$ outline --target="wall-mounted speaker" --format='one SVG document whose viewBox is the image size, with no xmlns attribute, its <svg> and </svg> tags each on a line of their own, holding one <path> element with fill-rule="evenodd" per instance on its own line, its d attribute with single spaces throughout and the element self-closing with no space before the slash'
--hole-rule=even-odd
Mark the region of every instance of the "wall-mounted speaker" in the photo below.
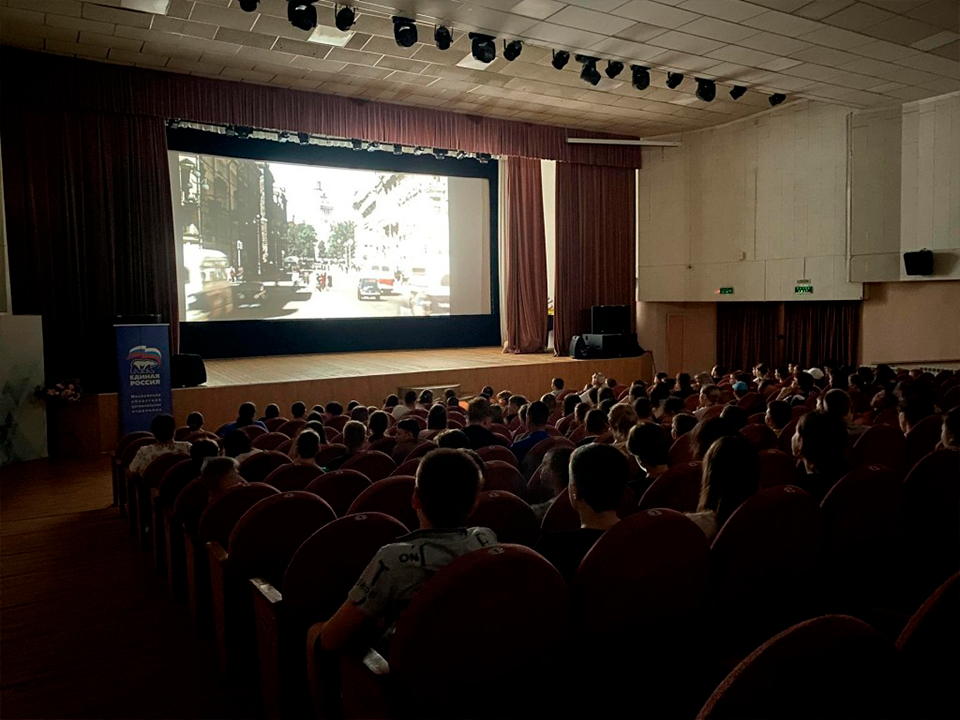
<svg viewBox="0 0 960 720">
<path fill-rule="evenodd" d="M 932 251 L 925 249 L 917 251 L 904 253 L 903 257 L 906 274 L 909 276 L 928 276 L 933 275 L 934 263 L 934 255 Z"/>
</svg>

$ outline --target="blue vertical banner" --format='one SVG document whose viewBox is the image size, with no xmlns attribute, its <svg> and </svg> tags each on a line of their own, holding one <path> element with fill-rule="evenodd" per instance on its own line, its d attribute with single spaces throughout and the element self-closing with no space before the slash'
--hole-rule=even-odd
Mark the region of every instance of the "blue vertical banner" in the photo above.
<svg viewBox="0 0 960 720">
<path fill-rule="evenodd" d="M 148 430 L 153 417 L 159 414 L 172 412 L 171 357 L 169 350 L 169 327 L 166 323 L 145 325 L 115 325 L 119 392 L 118 400 L 121 434 L 142 430 Z"/>
</svg>

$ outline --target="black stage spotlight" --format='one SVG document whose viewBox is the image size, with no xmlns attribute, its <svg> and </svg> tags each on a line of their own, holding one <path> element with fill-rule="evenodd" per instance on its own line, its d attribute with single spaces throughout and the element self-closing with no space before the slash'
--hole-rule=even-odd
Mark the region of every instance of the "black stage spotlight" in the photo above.
<svg viewBox="0 0 960 720">
<path fill-rule="evenodd" d="M 317 25 L 317 12 L 316 7 L 312 4 L 315 0 L 291 0 L 288 4 L 288 20 L 296 28 L 306 31 L 312 31 Z"/>
<path fill-rule="evenodd" d="M 393 147 L 393 154 L 398 156 L 403 154 L 404 153 L 402 144 L 395 144 Z"/>
<path fill-rule="evenodd" d="M 286 131 L 280 131 L 278 134 L 278 141 L 281 143 L 288 143 L 293 141 L 290 133 Z"/>
<path fill-rule="evenodd" d="M 570 58 L 570 53 L 564 50 L 556 51 L 553 51 L 553 58 L 551 63 L 554 68 L 558 70 L 562 70 L 568 62 Z"/>
<path fill-rule="evenodd" d="M 352 149 L 355 151 L 359 151 L 363 149 L 363 142 L 358 139 L 352 139 L 351 141 Z"/>
<path fill-rule="evenodd" d="M 449 28 L 445 26 L 438 26 L 435 30 L 434 38 L 437 48 L 442 51 L 449 49 L 452 43 L 452 34 Z"/>
<path fill-rule="evenodd" d="M 374 152 L 379 150 L 380 146 L 379 142 L 370 142 L 367 147 L 367 151 L 370 152 Z"/>
<path fill-rule="evenodd" d="M 624 67 L 623 62 L 612 60 L 608 62 L 605 71 L 607 77 L 612 79 L 619 75 L 623 71 Z"/>
<path fill-rule="evenodd" d="M 786 95 L 779 93 L 773 93 L 769 98 L 769 102 L 771 106 L 776 106 L 780 104 L 785 101 Z"/>
<path fill-rule="evenodd" d="M 234 126 L 234 131 L 237 137 L 241 139 L 247 139 L 251 137 L 253 130 L 251 127 L 241 126 Z"/>
<path fill-rule="evenodd" d="M 455 158 L 458 160 L 462 160 L 466 158 L 467 157 L 467 153 L 465 151 L 461 150 L 456 153 Z"/>
<path fill-rule="evenodd" d="M 711 102 L 715 99 L 716 93 L 716 86 L 714 81 L 710 80 L 697 78 L 696 80 L 697 84 L 696 97 L 705 102 Z"/>
<path fill-rule="evenodd" d="M 747 92 L 747 88 L 744 86 L 734 86 L 730 91 L 730 97 L 734 100 L 736 100 L 743 96 Z"/>
<path fill-rule="evenodd" d="M 521 54 L 523 46 L 522 42 L 519 40 L 514 40 L 504 44 L 503 57 L 509 61 L 514 61 Z"/>
<path fill-rule="evenodd" d="M 580 75 L 581 80 L 595 86 L 601 81 L 601 75 L 596 66 L 598 58 L 587 56 L 577 55 L 575 59 L 582 64 L 582 69 Z"/>
<path fill-rule="evenodd" d="M 439 160 L 443 160 L 447 157 L 448 151 L 445 149 L 438 149 L 434 148 L 433 153 L 434 157 Z"/>
<path fill-rule="evenodd" d="M 257 9 L 259 4 L 259 0 L 239 0 L 240 7 L 243 11 L 250 12 L 255 12 Z"/>
<path fill-rule="evenodd" d="M 668 72 L 667 75 L 666 86 L 671 89 L 677 88 L 682 82 L 684 78 L 683 74 Z"/>
<path fill-rule="evenodd" d="M 642 66 L 635 65 L 631 66 L 632 76 L 632 85 L 638 90 L 644 90 L 648 88 L 650 84 L 650 76 L 649 69 Z"/>
<path fill-rule="evenodd" d="M 335 5 L 336 12 L 335 15 L 335 25 L 340 31 L 345 32 L 349 31 L 355 23 L 356 19 L 356 13 L 352 7 L 346 6 L 341 7 L 337 10 Z"/>
<path fill-rule="evenodd" d="M 306 145 L 310 144 L 310 135 L 305 132 L 298 132 L 297 135 L 298 142 L 302 145 Z"/>
<path fill-rule="evenodd" d="M 487 164 L 490 160 L 492 156 L 488 153 L 478 153 L 476 157 L 477 161 L 482 164 Z"/>
<path fill-rule="evenodd" d="M 418 32 L 414 21 L 403 17 L 393 16 L 395 42 L 401 47 L 408 48 L 413 46 L 418 41 Z"/>
<path fill-rule="evenodd" d="M 472 55 L 477 61 L 488 64 L 494 60 L 496 56 L 496 47 L 494 38 L 488 35 L 477 33 L 470 33 L 469 36 L 472 42 Z"/>
<path fill-rule="evenodd" d="M 416 146 L 414 149 L 413 154 L 416 156 L 420 156 L 424 154 L 425 150 L 422 146 Z"/>
</svg>

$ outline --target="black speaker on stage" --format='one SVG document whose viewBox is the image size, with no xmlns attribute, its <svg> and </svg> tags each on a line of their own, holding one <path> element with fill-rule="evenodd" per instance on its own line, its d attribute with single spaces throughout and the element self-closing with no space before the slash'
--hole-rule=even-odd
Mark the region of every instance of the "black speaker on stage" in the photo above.
<svg viewBox="0 0 960 720">
<path fill-rule="evenodd" d="M 191 354 L 176 354 L 172 356 L 171 369 L 171 383 L 174 388 L 194 387 L 204 384 L 207 379 L 205 367 L 203 360 L 199 355 Z"/>
<path fill-rule="evenodd" d="M 591 334 L 621 334 L 630 332 L 630 307 L 626 305 L 611 305 L 607 306 L 591 306 Z"/>
<path fill-rule="evenodd" d="M 569 352 L 571 358 L 578 359 L 587 359 L 587 345 L 582 335 L 576 335 L 571 338 Z"/>
<path fill-rule="evenodd" d="M 635 357 L 643 354 L 644 350 L 639 346 L 636 333 L 607 333 L 603 334 L 587 334 L 582 337 L 586 343 L 587 357 L 592 358 L 606 358 Z"/>
<path fill-rule="evenodd" d="M 929 276 L 933 275 L 934 267 L 934 255 L 932 251 L 925 249 L 917 251 L 904 253 L 903 257 L 906 274 L 909 276 Z"/>
</svg>

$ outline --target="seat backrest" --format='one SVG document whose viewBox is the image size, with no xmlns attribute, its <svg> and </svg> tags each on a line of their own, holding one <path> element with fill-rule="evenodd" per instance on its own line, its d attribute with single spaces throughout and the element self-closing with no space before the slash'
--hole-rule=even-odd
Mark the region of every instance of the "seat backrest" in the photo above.
<svg viewBox="0 0 960 720">
<path fill-rule="evenodd" d="M 379 512 L 389 515 L 404 524 L 411 532 L 419 529 L 419 519 L 411 504 L 415 485 L 415 478 L 411 476 L 391 476 L 374 483 L 360 494 L 348 508 L 347 514 Z"/>
<path fill-rule="evenodd" d="M 480 457 L 484 462 L 489 461 L 496 460 L 505 462 L 519 468 L 519 462 L 513 452 L 508 448 L 498 445 L 492 445 L 480 448 L 476 451 Z"/>
<path fill-rule="evenodd" d="M 690 636 L 704 607 L 709 571 L 710 555 L 708 542 L 701 529 L 680 513 L 666 509 L 642 510 L 622 520 L 601 536 L 581 562 L 571 586 L 575 630 L 583 650 L 593 658 L 599 653 L 616 652 L 616 647 L 632 647 L 635 652 L 637 642 L 649 643 L 654 635 L 662 641 Z M 651 652 L 652 648 L 645 646 L 643 653 Z"/>
<path fill-rule="evenodd" d="M 217 541 L 223 548 L 227 547 L 230 535 L 240 518 L 252 507 L 262 499 L 279 494 L 277 490 L 271 486 L 261 483 L 252 483 L 230 489 L 219 498 L 207 506 L 200 517 L 198 527 L 198 535 L 203 543 Z"/>
<path fill-rule="evenodd" d="M 810 608 L 814 599 L 811 595 L 817 587 L 818 560 L 823 534 L 823 522 L 817 502 L 806 492 L 795 486 L 785 485 L 761 491 L 744 502 L 721 527 L 711 546 L 712 567 L 710 608 L 713 625 L 744 647 L 755 646 L 765 638 L 787 627 Z"/>
<path fill-rule="evenodd" d="M 258 425 L 251 424 L 240 428 L 247 436 L 251 441 L 260 436 L 267 433 L 268 431 Z"/>
<path fill-rule="evenodd" d="M 586 425 L 580 425 L 573 429 L 567 437 L 568 440 L 575 445 L 587 437 Z"/>
<path fill-rule="evenodd" d="M 882 563 L 889 558 L 888 551 L 892 550 L 891 543 L 897 535 L 900 512 L 903 503 L 902 484 L 898 476 L 890 469 L 877 465 L 858 466 L 839 480 L 829 491 L 821 503 L 825 534 L 825 556 L 832 565 L 848 569 L 873 560 L 878 572 Z"/>
<path fill-rule="evenodd" d="M 743 427 L 740 432 L 749 441 L 759 450 L 777 449 L 779 445 L 779 440 L 775 432 L 764 424 L 751 423 Z"/>
<path fill-rule="evenodd" d="M 905 468 L 911 468 L 925 456 L 933 451 L 941 440 L 942 424 L 942 415 L 934 414 L 923 419 L 906 434 L 905 441 Z"/>
<path fill-rule="evenodd" d="M 158 485 L 159 495 L 158 499 L 161 507 L 172 508 L 179 494 L 187 484 L 199 475 L 199 468 L 188 458 L 180 461 L 168 469 Z"/>
<path fill-rule="evenodd" d="M 176 428 L 174 435 L 174 441 L 183 441 L 193 432 L 189 426 L 180 426 Z"/>
<path fill-rule="evenodd" d="M 508 492 L 500 491 L 489 491 L 480 493 L 476 507 L 466 524 L 469 528 L 476 526 L 489 528 L 495 533 L 499 542 L 516 544 L 531 547 L 535 545 L 540 535 L 540 525 L 532 508 L 520 498 Z"/>
<path fill-rule="evenodd" d="M 276 468 L 265 478 L 263 482 L 276 488 L 281 493 L 305 489 L 310 482 L 324 473 L 320 468 L 311 466 L 288 463 Z"/>
<path fill-rule="evenodd" d="M 149 445 L 155 444 L 155 439 L 152 434 L 139 437 L 132 440 L 126 444 L 122 453 L 118 456 L 121 469 L 127 468 L 133 460 L 140 448 Z"/>
<path fill-rule="evenodd" d="M 391 475 L 391 476 L 400 475 L 406 475 L 415 476 L 421 461 L 421 457 L 417 457 L 406 460 L 395 468 Z"/>
<path fill-rule="evenodd" d="M 499 460 L 484 461 L 484 480 L 483 489 L 487 491 L 502 491 L 511 493 L 522 499 L 526 499 L 526 481 L 515 465 Z"/>
<path fill-rule="evenodd" d="M 324 437 L 327 443 L 331 443 L 335 437 L 341 434 L 337 429 L 329 426 L 324 426 Z"/>
<path fill-rule="evenodd" d="M 482 717 L 499 711 L 502 715 L 505 704 L 525 715 L 523 687 L 536 687 L 557 671 L 563 643 L 569 627 L 569 596 L 562 577 L 549 563 L 534 551 L 520 546 L 508 545 L 485 548 L 456 558 L 422 586 L 399 619 L 390 652 L 390 673 L 402 695 L 398 702 L 421 717 L 446 716 L 469 697 L 471 711 Z M 418 689 L 418 678 L 431 677 L 430 694 Z M 489 668 L 496 668 L 496 682 L 491 682 Z M 547 677 L 533 679 L 538 673 Z"/>
<path fill-rule="evenodd" d="M 942 397 L 941 406 L 944 411 L 948 411 L 959 406 L 960 404 L 960 388 L 955 384 L 944 391 Z"/>
<path fill-rule="evenodd" d="M 283 453 L 275 451 L 262 451 L 249 456 L 239 464 L 238 473 L 249 482 L 263 482 L 270 473 L 277 468 L 291 462 L 290 457 Z"/>
<path fill-rule="evenodd" d="M 342 432 L 343 428 L 350 418 L 345 415 L 339 415 L 325 421 L 324 424 L 335 429 L 339 432 Z"/>
<path fill-rule="evenodd" d="M 875 464 L 887 467 L 902 477 L 904 472 L 905 442 L 903 434 L 898 426 L 882 424 L 872 426 L 858 438 L 854 446 L 855 465 L 866 465 Z"/>
<path fill-rule="evenodd" d="M 761 490 L 782 485 L 792 484 L 796 480 L 797 468 L 797 461 L 789 454 L 777 449 L 767 449 L 759 451 L 760 473 L 759 489 Z"/>
<path fill-rule="evenodd" d="M 654 480 L 644 493 L 639 502 L 638 510 L 645 510 L 655 508 L 665 508 L 680 512 L 692 512 L 696 511 L 699 501 L 702 477 L 702 463 L 697 460 L 670 466 L 668 470 Z"/>
<path fill-rule="evenodd" d="M 380 513 L 365 513 L 352 515 L 335 520 L 321 527 L 302 543 L 293 556 L 283 576 L 282 589 L 284 607 L 297 619 L 307 622 L 329 619 L 340 606 L 366 566 L 382 546 L 393 542 L 409 532 L 407 528 L 394 518 Z"/>
<path fill-rule="evenodd" d="M 254 448 L 265 450 L 275 450 L 290 439 L 287 435 L 279 432 L 266 432 L 253 439 L 251 443 Z"/>
<path fill-rule="evenodd" d="M 693 461 L 695 452 L 695 446 L 693 440 L 693 432 L 687 432 L 676 439 L 670 447 L 668 455 L 668 463 L 672 466 Z"/>
<path fill-rule="evenodd" d="M 391 454 L 396 445 L 396 439 L 391 437 L 382 437 L 369 444 L 369 450 L 379 451 L 387 454 Z"/>
<path fill-rule="evenodd" d="M 574 442 L 568 439 L 557 436 L 552 436 L 542 440 L 535 445 L 528 451 L 519 467 L 522 474 L 525 480 L 529 479 L 542 462 L 544 457 L 551 449 L 559 447 L 572 448 L 575 446 Z"/>
<path fill-rule="evenodd" d="M 291 438 L 295 437 L 300 430 L 306 425 L 306 421 L 298 419 L 299 420 L 289 420 L 279 425 L 275 430 L 277 432 L 281 432 Z"/>
<path fill-rule="evenodd" d="M 286 423 L 290 421 L 287 418 L 281 417 L 276 417 L 265 420 L 264 422 L 269 432 L 276 432 Z"/>
<path fill-rule="evenodd" d="M 544 515 L 541 524 L 542 533 L 573 531 L 578 530 L 581 525 L 580 517 L 572 507 L 567 489 L 563 489 L 556 496 Z"/>
<path fill-rule="evenodd" d="M 748 424 L 764 424 L 766 416 L 765 412 L 756 412 L 758 413 L 751 414 L 748 418 Z"/>
<path fill-rule="evenodd" d="M 897 657 L 892 643 L 866 623 L 850 616 L 829 615 L 798 623 L 765 642 L 738 665 L 720 684 L 697 715 L 698 720 L 835 717 L 858 718 L 897 717 L 896 677 Z"/>
<path fill-rule="evenodd" d="M 404 459 L 404 462 L 415 459 L 421 458 L 432 450 L 437 448 L 436 443 L 425 441 L 420 443 L 409 452 Z"/>
<path fill-rule="evenodd" d="M 494 423 L 490 425 L 489 430 L 493 433 L 501 437 L 509 442 L 512 442 L 512 432 L 507 426 L 501 423 Z"/>
<path fill-rule="evenodd" d="M 453 414 L 449 414 L 447 422 L 447 428 L 459 429 L 465 427 L 466 421 L 461 415 Z"/>
<path fill-rule="evenodd" d="M 884 424 L 899 428 L 899 418 L 897 408 L 893 407 L 889 407 L 882 410 L 873 420 L 871 424 L 873 426 L 884 425 Z"/>
<path fill-rule="evenodd" d="M 339 443 L 330 443 L 321 447 L 315 459 L 318 465 L 322 466 L 347 453 L 347 446 Z"/>
<path fill-rule="evenodd" d="M 295 448 L 295 442 L 292 438 L 285 441 L 276 447 L 275 450 L 289 456 L 291 451 Z"/>
<path fill-rule="evenodd" d="M 763 403 L 763 399 L 757 392 L 749 392 L 737 401 L 737 407 L 738 407 L 749 413 L 754 412 L 755 408 Z"/>
<path fill-rule="evenodd" d="M 708 406 L 700 418 L 700 422 L 707 420 L 720 416 L 723 410 L 727 406 L 724 404 Z"/>
<path fill-rule="evenodd" d="M 276 586 L 281 585 L 284 573 L 292 557 L 305 540 L 320 528 L 337 518 L 327 503 L 314 494 L 300 491 L 272 495 L 255 504 L 237 523 L 229 537 L 228 549 L 231 565 L 245 577 L 263 577 Z"/>
<path fill-rule="evenodd" d="M 208 504 L 208 492 L 200 477 L 196 477 L 189 481 L 177 495 L 173 505 L 173 513 L 175 518 L 180 521 L 186 530 L 191 533 L 197 534 L 199 521 Z"/>
<path fill-rule="evenodd" d="M 149 431 L 136 431 L 124 435 L 118 442 L 116 450 L 114 452 L 114 457 L 121 458 L 129 445 L 135 441 L 145 438 L 154 439 L 153 434 Z"/>
<path fill-rule="evenodd" d="M 194 443 L 200 440 L 205 439 L 213 440 L 214 442 L 218 442 L 218 444 L 222 444 L 222 438 L 220 438 L 214 433 L 202 430 L 198 430 L 187 435 L 184 439 L 185 442 Z"/>
<path fill-rule="evenodd" d="M 684 399 L 684 403 L 686 411 L 691 412 L 695 411 L 699 406 L 699 394 L 693 394 Z"/>
<path fill-rule="evenodd" d="M 905 686 L 911 702 L 907 708 L 910 717 L 948 718 L 956 717 L 960 700 L 956 680 L 960 675 L 960 573 L 956 573 L 935 591 L 912 617 L 900 635 L 896 643 L 903 663 Z"/>
<path fill-rule="evenodd" d="M 367 488 L 371 485 L 370 479 L 356 470 L 339 470 L 324 474 L 316 478 L 305 487 L 306 491 L 317 495 L 322 498 L 331 506 L 338 517 L 344 516 L 356 498 Z"/>
<path fill-rule="evenodd" d="M 367 476 L 373 483 L 389 476 L 396 466 L 391 457 L 385 453 L 376 450 L 360 453 L 343 464 L 342 469 L 353 469 Z"/>
<path fill-rule="evenodd" d="M 144 485 L 148 488 L 158 487 L 162 479 L 169 469 L 185 460 L 189 460 L 190 456 L 184 453 L 168 453 L 157 457 L 147 466 L 143 473 L 143 479 Z"/>
<path fill-rule="evenodd" d="M 782 429 L 778 438 L 778 449 L 789 456 L 793 456 L 792 443 L 792 439 L 796 431 L 796 428 L 798 424 L 798 419 L 793 419 Z"/>
</svg>

